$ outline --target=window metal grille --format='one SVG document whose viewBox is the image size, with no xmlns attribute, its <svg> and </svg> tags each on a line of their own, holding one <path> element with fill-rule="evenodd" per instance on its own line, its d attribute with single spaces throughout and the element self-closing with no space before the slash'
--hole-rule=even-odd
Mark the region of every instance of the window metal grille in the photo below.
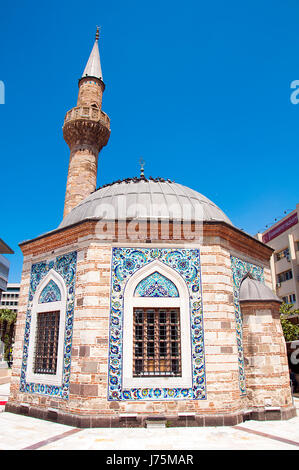
<svg viewBox="0 0 299 470">
<path fill-rule="evenodd" d="M 43 374 L 56 374 L 57 363 L 58 341 L 59 327 L 60 311 L 54 311 L 52 312 L 48 312 L 38 313 L 37 318 L 36 343 L 35 344 L 35 356 L 34 373 Z"/>
<path fill-rule="evenodd" d="M 134 343 L 133 352 L 134 357 L 133 366 L 133 377 L 148 376 L 181 376 L 181 355 L 180 312 L 179 308 L 134 308 L 134 328 L 133 339 Z"/>
</svg>

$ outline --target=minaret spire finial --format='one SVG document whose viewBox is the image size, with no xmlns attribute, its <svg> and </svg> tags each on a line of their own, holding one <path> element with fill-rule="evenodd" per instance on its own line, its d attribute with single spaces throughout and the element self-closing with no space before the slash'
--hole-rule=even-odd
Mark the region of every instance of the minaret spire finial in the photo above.
<svg viewBox="0 0 299 470">
<path fill-rule="evenodd" d="M 101 27 L 97 26 L 96 35 L 95 36 L 95 40 L 98 41 L 99 39 L 99 32 L 100 28 Z"/>
<path fill-rule="evenodd" d="M 144 177 L 144 168 L 145 162 L 142 157 L 140 157 L 139 162 L 141 167 L 140 170 L 140 176 L 141 178 Z"/>
<path fill-rule="evenodd" d="M 102 71 L 101 67 L 99 49 L 100 26 L 97 26 L 96 34 L 95 37 L 95 41 L 90 55 L 88 61 L 81 78 L 88 76 L 89 77 L 95 77 L 103 81 Z"/>
</svg>

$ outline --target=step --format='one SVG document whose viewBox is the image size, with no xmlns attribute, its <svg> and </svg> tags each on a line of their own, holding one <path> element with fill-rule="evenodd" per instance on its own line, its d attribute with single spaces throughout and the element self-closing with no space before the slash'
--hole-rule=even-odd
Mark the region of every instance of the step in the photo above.
<svg viewBox="0 0 299 470">
<path fill-rule="evenodd" d="M 166 428 L 166 420 L 160 420 L 152 419 L 154 420 L 149 419 L 151 420 L 146 420 L 146 428 Z"/>
</svg>

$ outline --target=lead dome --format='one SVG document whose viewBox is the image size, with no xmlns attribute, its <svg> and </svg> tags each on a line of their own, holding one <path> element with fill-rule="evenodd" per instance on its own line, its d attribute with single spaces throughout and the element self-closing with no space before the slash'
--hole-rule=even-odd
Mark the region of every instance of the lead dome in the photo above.
<svg viewBox="0 0 299 470">
<path fill-rule="evenodd" d="M 231 221 L 219 207 L 206 197 L 198 192 L 181 184 L 172 182 L 170 180 L 159 181 L 152 179 L 148 180 L 145 178 L 136 178 L 114 183 L 101 188 L 91 194 L 75 207 L 65 217 L 59 227 L 60 228 L 66 227 L 88 219 L 102 219 L 106 220 L 110 219 L 123 220 L 131 219 L 142 220 L 148 220 L 203 221 L 214 221 L 225 222 L 232 225 Z"/>
</svg>

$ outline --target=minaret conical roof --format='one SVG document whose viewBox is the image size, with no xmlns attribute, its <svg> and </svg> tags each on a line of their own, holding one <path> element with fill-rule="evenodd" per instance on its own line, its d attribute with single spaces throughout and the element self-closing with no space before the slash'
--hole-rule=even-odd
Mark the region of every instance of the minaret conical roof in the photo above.
<svg viewBox="0 0 299 470">
<path fill-rule="evenodd" d="M 94 44 L 90 55 L 82 76 L 82 78 L 88 76 L 95 77 L 100 79 L 103 80 L 103 78 L 100 60 L 100 56 L 98 44 L 99 36 L 99 28 L 97 28 L 95 43 Z"/>
</svg>

